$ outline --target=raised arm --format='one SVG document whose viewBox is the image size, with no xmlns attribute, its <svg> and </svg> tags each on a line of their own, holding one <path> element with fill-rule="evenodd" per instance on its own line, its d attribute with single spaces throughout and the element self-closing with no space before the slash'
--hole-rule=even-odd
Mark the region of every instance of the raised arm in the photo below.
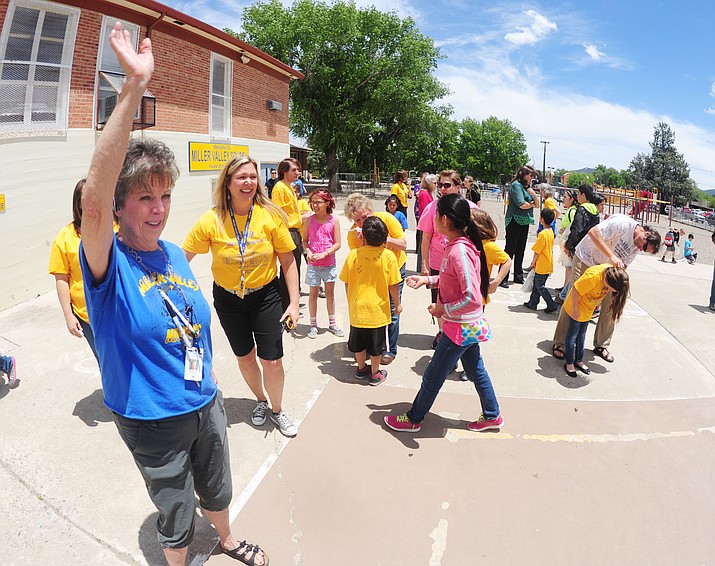
<svg viewBox="0 0 715 566">
<path fill-rule="evenodd" d="M 148 38 L 143 39 L 138 54 L 134 49 L 129 31 L 122 30 L 121 25 L 117 22 L 110 35 L 110 44 L 125 72 L 126 79 L 117 104 L 99 138 L 92 157 L 82 198 L 82 238 L 85 256 L 95 281 L 102 281 L 106 275 L 110 251 L 114 235 L 113 230 L 113 200 L 116 184 L 125 158 L 127 144 L 132 127 L 134 115 L 153 72 L 154 66 L 151 43 Z"/>
</svg>

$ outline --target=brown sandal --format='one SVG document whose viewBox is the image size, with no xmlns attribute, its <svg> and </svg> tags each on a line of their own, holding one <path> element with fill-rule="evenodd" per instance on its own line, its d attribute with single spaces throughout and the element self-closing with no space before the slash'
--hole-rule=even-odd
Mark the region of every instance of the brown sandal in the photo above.
<svg viewBox="0 0 715 566">
<path fill-rule="evenodd" d="M 593 351 L 596 355 L 600 357 L 607 362 L 611 363 L 614 361 L 614 357 L 610 353 L 605 347 L 596 347 Z"/>
<path fill-rule="evenodd" d="M 269 566 L 269 559 L 267 554 L 259 546 L 248 543 L 244 540 L 236 548 L 229 550 L 218 544 L 224 554 L 249 566 Z M 263 561 L 262 565 L 257 565 L 256 560 L 258 556 L 262 557 Z"/>
<path fill-rule="evenodd" d="M 562 346 L 556 345 L 555 344 L 552 348 L 552 355 L 557 359 L 561 360 L 565 359 L 565 353 Z"/>
</svg>

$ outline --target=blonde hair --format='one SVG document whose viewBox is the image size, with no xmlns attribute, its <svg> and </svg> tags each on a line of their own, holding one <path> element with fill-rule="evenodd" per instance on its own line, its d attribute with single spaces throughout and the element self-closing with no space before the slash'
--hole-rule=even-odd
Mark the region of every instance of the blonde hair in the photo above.
<svg viewBox="0 0 715 566">
<path fill-rule="evenodd" d="M 352 220 L 355 213 L 360 210 L 365 210 L 370 212 L 374 212 L 372 202 L 364 195 L 360 193 L 352 193 L 347 198 L 344 205 L 344 212 L 346 217 L 350 220 Z"/>
<path fill-rule="evenodd" d="M 628 274 L 624 268 L 614 267 L 607 267 L 604 272 L 604 277 L 607 284 L 615 290 L 611 299 L 610 307 L 610 311 L 614 321 L 618 322 L 623 312 L 627 300 L 630 295 L 630 291 L 629 278 Z"/>
<path fill-rule="evenodd" d="M 459 174 L 454 170 L 442 170 L 439 174 L 439 178 L 445 177 L 449 177 L 454 185 L 462 185 L 462 180 Z"/>
<path fill-rule="evenodd" d="M 485 211 L 478 208 L 471 209 L 471 217 L 477 228 L 481 240 L 491 241 L 496 240 L 498 233 L 497 227 L 490 215 Z"/>
<path fill-rule="evenodd" d="M 269 199 L 261 182 L 257 162 L 252 158 L 244 154 L 239 154 L 227 162 L 222 169 L 212 193 L 212 200 L 215 211 L 222 225 L 226 220 L 229 213 L 230 203 L 230 197 L 229 184 L 234 173 L 242 166 L 248 163 L 252 164 L 256 171 L 257 177 L 257 188 L 252 202 L 266 209 L 272 214 L 278 216 L 287 225 L 288 220 L 286 214 Z"/>
</svg>

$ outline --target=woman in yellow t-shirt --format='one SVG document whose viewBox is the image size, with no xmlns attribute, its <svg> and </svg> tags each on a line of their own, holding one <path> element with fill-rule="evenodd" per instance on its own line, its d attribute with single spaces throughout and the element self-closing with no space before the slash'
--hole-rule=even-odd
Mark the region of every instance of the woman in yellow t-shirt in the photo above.
<svg viewBox="0 0 715 566">
<path fill-rule="evenodd" d="M 587 327 L 596 308 L 608 293 L 613 293 L 610 304 L 610 312 L 615 323 L 620 319 L 630 292 L 629 285 L 629 276 L 625 269 L 611 266 L 610 264 L 600 264 L 588 268 L 579 279 L 575 281 L 568 293 L 563 307 L 569 317 L 569 325 L 565 340 L 565 363 L 564 367 L 569 377 L 577 377 L 576 369 L 588 376 L 590 369 L 582 362 Z"/>
<path fill-rule="evenodd" d="M 240 155 L 227 162 L 219 176 L 212 196 L 214 207 L 202 215 L 187 236 L 182 248 L 189 262 L 196 254 L 212 252 L 213 293 L 215 309 L 235 355 L 242 375 L 258 401 L 252 415 L 253 425 L 260 426 L 266 423 L 270 398 L 271 419 L 285 436 L 295 436 L 298 430 L 282 409 L 284 379 L 282 334 L 284 325 L 291 330 L 299 317 L 298 273 L 293 251 L 295 245 L 288 230 L 286 216 L 267 196 L 260 183 L 257 163 L 248 156 Z M 290 298 L 289 306 L 283 310 L 276 261 L 280 263 L 284 273 Z"/>
<path fill-rule="evenodd" d="M 387 225 L 388 235 L 386 247 L 395 254 L 402 281 L 399 287 L 400 301 L 406 272 L 406 239 L 402 228 L 398 220 L 388 212 L 374 212 L 372 203 L 366 196 L 359 193 L 353 193 L 347 197 L 344 207 L 345 217 L 354 222 L 348 231 L 347 241 L 350 250 L 363 246 L 362 231 L 362 225 L 365 219 L 371 216 L 379 217 Z M 391 301 L 392 321 L 388 328 L 388 352 L 382 357 L 381 364 L 386 365 L 391 363 L 397 354 L 397 342 L 399 335 L 399 315 L 394 313 L 394 306 Z"/>
<path fill-rule="evenodd" d="M 412 198 L 409 186 L 407 183 L 408 177 L 408 172 L 404 170 L 400 170 L 395 173 L 394 178 L 394 183 L 391 189 L 391 193 L 397 196 L 400 202 L 398 210 L 407 216 L 408 202 L 408 198 Z"/>
<path fill-rule="evenodd" d="M 71 335 L 81 338 L 85 337 L 95 357 L 98 361 L 93 332 L 89 321 L 85 299 L 82 275 L 79 258 L 82 212 L 81 202 L 85 179 L 81 179 L 76 185 L 73 194 L 73 221 L 67 225 L 59 232 L 52 245 L 50 255 L 48 272 L 55 277 L 56 290 L 67 328 Z"/>
</svg>

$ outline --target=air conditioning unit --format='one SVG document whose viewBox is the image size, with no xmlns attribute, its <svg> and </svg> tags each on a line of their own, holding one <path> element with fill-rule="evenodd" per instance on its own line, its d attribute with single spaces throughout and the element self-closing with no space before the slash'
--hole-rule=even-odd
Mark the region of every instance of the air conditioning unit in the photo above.
<svg viewBox="0 0 715 566">
<path fill-rule="evenodd" d="M 282 103 L 279 102 L 274 100 L 268 100 L 267 102 L 267 106 L 269 110 L 281 111 L 282 109 Z"/>
<path fill-rule="evenodd" d="M 115 94 L 106 97 L 99 100 L 98 109 L 98 115 L 97 124 L 106 124 L 116 105 L 119 97 Z"/>
</svg>

